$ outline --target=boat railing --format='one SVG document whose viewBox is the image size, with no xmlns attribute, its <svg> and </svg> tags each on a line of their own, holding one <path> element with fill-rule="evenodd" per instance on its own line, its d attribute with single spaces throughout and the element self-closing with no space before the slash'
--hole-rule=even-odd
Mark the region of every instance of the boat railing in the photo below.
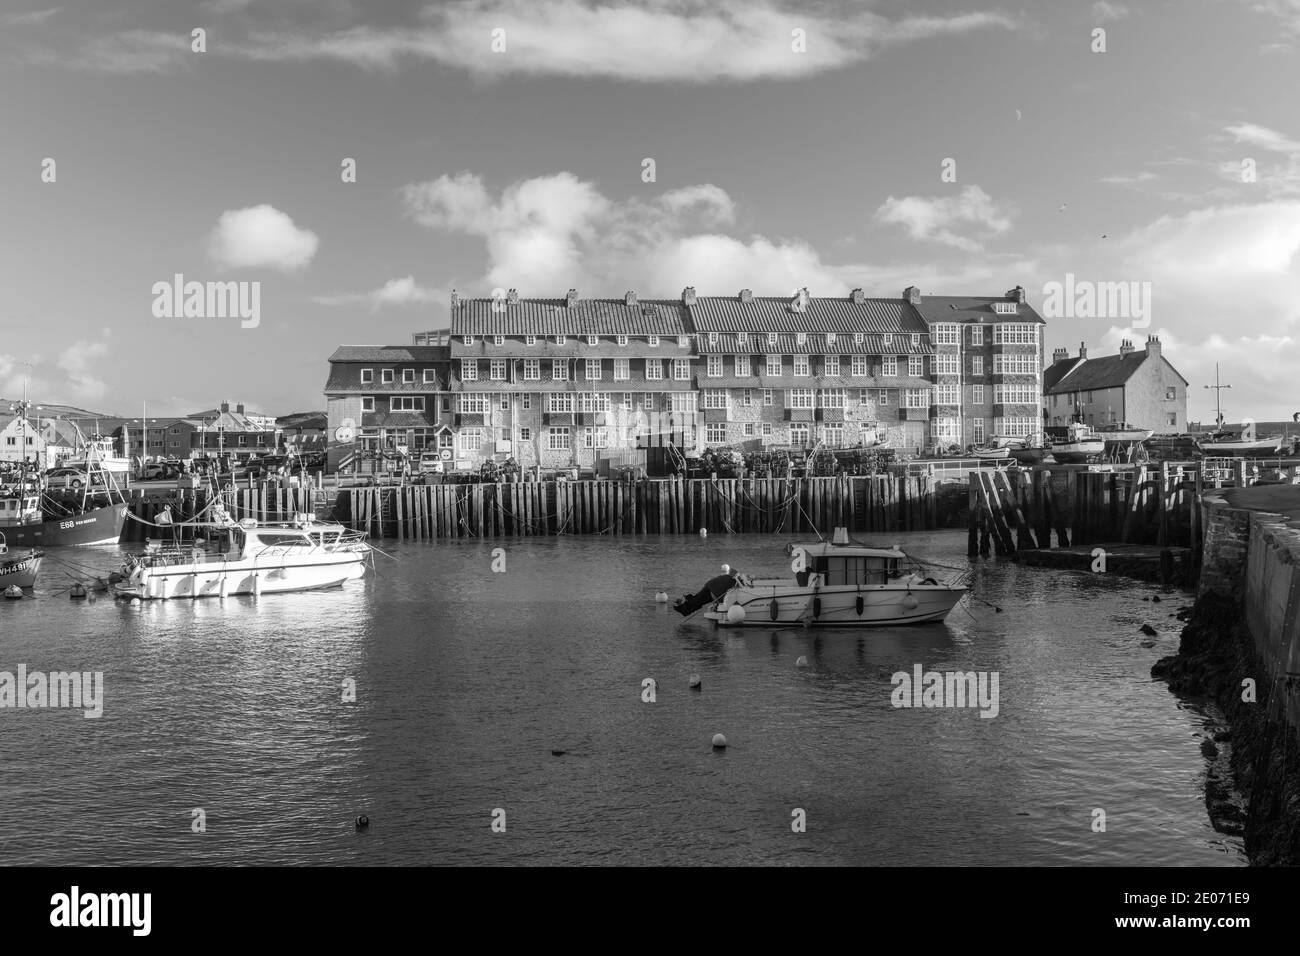
<svg viewBox="0 0 1300 956">
<path fill-rule="evenodd" d="M 998 458 L 978 458 L 938 459 L 927 461 L 916 461 L 905 464 L 905 474 L 910 477 L 925 475 L 941 478 L 965 478 L 970 471 L 985 469 L 1001 470 L 1017 464 L 1016 458 L 1008 457 Z"/>
</svg>

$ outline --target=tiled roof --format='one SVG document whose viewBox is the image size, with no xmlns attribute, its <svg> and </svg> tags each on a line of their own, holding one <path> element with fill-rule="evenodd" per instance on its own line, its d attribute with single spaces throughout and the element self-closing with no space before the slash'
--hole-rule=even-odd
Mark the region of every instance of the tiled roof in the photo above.
<svg viewBox="0 0 1300 956">
<path fill-rule="evenodd" d="M 889 355 L 931 354 L 935 351 L 927 331 L 923 329 L 917 332 L 899 332 L 891 334 L 890 343 L 886 346 L 884 334 L 865 334 L 861 345 L 856 344 L 852 333 L 838 333 L 835 344 L 830 346 L 824 333 L 808 333 L 803 344 L 799 344 L 797 333 L 778 333 L 774 345 L 768 345 L 768 333 L 748 334 L 747 345 L 742 347 L 738 334 L 719 332 L 715 346 L 707 333 L 698 336 L 698 349 L 700 354 L 817 354 L 847 355 L 856 354 Z M 920 336 L 916 344 L 912 344 L 912 333 Z"/>
<path fill-rule="evenodd" d="M 363 427 L 388 427 L 392 428 L 425 427 L 436 426 L 439 422 L 438 413 L 434 411 L 424 412 L 400 411 L 396 412 L 379 411 L 372 413 L 365 413 L 362 422 Z"/>
<path fill-rule="evenodd" d="M 689 312 L 695 328 L 699 332 L 719 331 L 852 333 L 857 332 L 927 332 L 926 326 L 914 309 L 903 299 L 867 298 L 857 304 L 850 298 L 810 297 L 806 312 L 793 312 L 790 308 L 792 297 L 754 297 L 748 302 L 733 297 L 698 297 Z"/>
<path fill-rule="evenodd" d="M 542 379 L 511 383 L 502 381 L 478 380 L 464 382 L 454 378 L 450 390 L 458 392 L 506 392 L 519 393 L 603 391 L 617 392 L 621 391 L 638 392 L 672 392 L 693 390 L 692 380 L 647 380 L 639 376 L 633 379 L 616 381 L 607 376 L 601 380 L 594 382 L 583 380 L 553 380 L 548 377 Z"/>
<path fill-rule="evenodd" d="M 435 382 L 429 383 L 424 382 L 422 374 L 417 377 L 415 383 L 404 383 L 395 376 L 395 381 L 385 384 L 377 379 L 366 383 L 361 383 L 356 369 L 333 364 L 324 390 L 325 394 L 348 393 L 370 394 L 407 393 L 426 393 L 447 390 L 446 383 L 448 377 L 445 371 L 435 373 Z"/>
<path fill-rule="evenodd" d="M 979 297 L 922 295 L 920 304 L 915 307 L 927 323 L 969 323 L 1026 322 L 1045 324 L 1044 320 L 1029 304 L 1017 304 L 1017 315 L 995 313 L 992 303 L 1012 301 L 1005 297 Z"/>
<path fill-rule="evenodd" d="M 1078 356 L 1073 356 L 1052 363 L 1043 373 L 1042 382 L 1044 391 L 1049 392 L 1080 360 Z"/>
<path fill-rule="evenodd" d="M 591 335 L 676 336 L 689 332 L 687 309 L 679 300 L 642 300 L 628 306 L 623 299 L 579 299 L 570 307 L 564 299 L 521 299 L 499 311 L 494 311 L 495 302 L 492 298 L 460 299 L 451 312 L 451 329 L 453 336 L 476 335 Z"/>
<path fill-rule="evenodd" d="M 1148 357 L 1148 352 L 1144 350 L 1134 352 L 1125 357 L 1117 355 L 1086 359 L 1075 369 L 1046 390 L 1052 394 L 1079 391 L 1100 390 L 1124 385 L 1133 375 Z"/>
<path fill-rule="evenodd" d="M 564 345 L 558 345 L 550 338 L 539 336 L 534 345 L 528 347 L 520 336 L 508 337 L 500 347 L 492 344 L 491 337 L 475 337 L 472 345 L 464 345 L 461 338 L 455 339 L 450 348 L 453 360 L 474 358 L 484 360 L 496 359 L 519 360 L 530 358 L 545 360 L 564 358 L 638 359 L 651 358 L 691 358 L 695 356 L 694 337 L 688 335 L 689 344 L 684 347 L 678 345 L 678 336 L 661 336 L 658 346 L 650 346 L 644 338 L 630 337 L 627 346 L 619 346 L 612 336 L 601 337 L 596 345 L 588 345 L 585 339 L 569 335 Z"/>
<path fill-rule="evenodd" d="M 381 346 L 345 345 L 338 347 L 328 360 L 332 362 L 375 362 L 429 364 L 448 361 L 450 353 L 448 346 Z"/>
</svg>

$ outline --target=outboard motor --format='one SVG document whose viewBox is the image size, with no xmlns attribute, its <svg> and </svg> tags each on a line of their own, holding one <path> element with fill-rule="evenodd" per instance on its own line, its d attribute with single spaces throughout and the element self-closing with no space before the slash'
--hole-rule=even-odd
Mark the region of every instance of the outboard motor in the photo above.
<svg viewBox="0 0 1300 956">
<path fill-rule="evenodd" d="M 705 605 L 721 598 L 729 590 L 736 585 L 736 576 L 738 572 L 733 569 L 728 573 L 716 576 L 708 581 L 700 591 L 693 595 L 685 595 L 674 604 L 674 610 L 684 616 L 689 616 L 697 611 Z"/>
</svg>

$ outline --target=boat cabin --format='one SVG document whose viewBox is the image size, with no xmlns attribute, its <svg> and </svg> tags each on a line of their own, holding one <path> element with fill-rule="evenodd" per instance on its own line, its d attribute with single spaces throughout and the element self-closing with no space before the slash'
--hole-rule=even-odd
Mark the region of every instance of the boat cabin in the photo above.
<svg viewBox="0 0 1300 956">
<path fill-rule="evenodd" d="M 824 586 L 884 585 L 902 575 L 902 563 L 906 556 L 899 549 L 881 549 L 865 547 L 820 544 L 813 546 L 800 546 L 805 555 L 806 570 L 795 573 L 800 586 L 806 586 L 810 574 L 820 574 Z"/>
<path fill-rule="evenodd" d="M 0 526 L 14 526 L 40 523 L 43 519 L 38 496 L 29 496 L 0 498 Z"/>
</svg>

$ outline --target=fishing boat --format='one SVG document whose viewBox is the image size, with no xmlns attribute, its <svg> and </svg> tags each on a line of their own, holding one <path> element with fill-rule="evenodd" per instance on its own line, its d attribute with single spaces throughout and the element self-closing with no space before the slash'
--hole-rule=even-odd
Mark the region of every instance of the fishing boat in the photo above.
<svg viewBox="0 0 1300 956">
<path fill-rule="evenodd" d="M 44 552 L 32 549 L 23 554 L 9 552 L 8 544 L 4 534 L 0 532 L 0 591 L 11 587 L 26 588 L 33 588 Z"/>
<path fill-rule="evenodd" d="M 114 544 L 119 541 L 128 510 L 124 495 L 113 474 L 102 470 L 97 461 L 88 462 L 86 481 L 73 491 L 57 493 L 43 487 L 39 474 L 29 471 L 21 472 L 14 482 L 0 489 L 0 531 L 5 534 L 10 545 L 30 548 L 82 545 Z"/>
<path fill-rule="evenodd" d="M 727 568 L 724 574 L 710 580 L 699 593 L 682 598 L 674 608 L 687 617 L 703 610 L 703 617 L 722 627 L 766 627 L 799 625 L 842 628 L 893 626 L 943 620 L 969 588 L 971 572 L 961 572 L 941 580 L 928 575 L 927 569 L 897 547 L 879 548 L 851 543 L 845 528 L 836 528 L 831 542 L 788 546 L 794 572 L 790 578 L 751 578 Z"/>
<path fill-rule="evenodd" d="M 995 436 L 988 444 L 971 449 L 971 457 L 988 460 L 1010 459 L 1022 464 L 1032 464 L 1041 461 L 1048 452 L 1046 445 L 1038 436 L 1021 437 L 1003 436 Z"/>
<path fill-rule="evenodd" d="M 222 509 L 214 508 L 212 521 L 187 523 L 197 536 L 193 541 L 153 542 L 142 553 L 128 555 L 121 571 L 112 577 L 117 597 L 146 600 L 187 599 L 311 591 L 337 587 L 349 580 L 362 578 L 373 553 L 363 534 L 336 523 L 319 521 L 309 514 L 296 515 L 293 522 L 260 523 L 253 518 L 235 522 Z"/>
<path fill-rule="evenodd" d="M 1085 463 L 1099 459 L 1105 451 L 1105 440 L 1097 436 L 1088 425 L 1076 422 L 1069 425 L 1066 440 L 1050 443 L 1050 455 L 1059 464 L 1072 464 Z"/>
<path fill-rule="evenodd" d="M 116 454 L 113 438 L 96 435 L 88 439 L 77 429 L 80 448 L 75 456 L 62 462 L 62 467 L 87 469 L 93 461 L 104 471 L 113 473 L 121 482 L 130 474 L 131 462 L 129 458 Z"/>
<path fill-rule="evenodd" d="M 1253 436 L 1248 437 L 1246 432 L 1219 431 L 1196 440 L 1197 447 L 1204 455 L 1220 457 L 1267 457 L 1281 454 L 1284 440 L 1280 434 L 1261 439 Z"/>
<path fill-rule="evenodd" d="M 1153 431 L 1149 429 L 1142 429 L 1124 422 L 1112 422 L 1094 427 L 1094 434 L 1101 438 L 1108 443 L 1119 443 L 1126 444 L 1143 442 L 1152 436 Z"/>
</svg>

